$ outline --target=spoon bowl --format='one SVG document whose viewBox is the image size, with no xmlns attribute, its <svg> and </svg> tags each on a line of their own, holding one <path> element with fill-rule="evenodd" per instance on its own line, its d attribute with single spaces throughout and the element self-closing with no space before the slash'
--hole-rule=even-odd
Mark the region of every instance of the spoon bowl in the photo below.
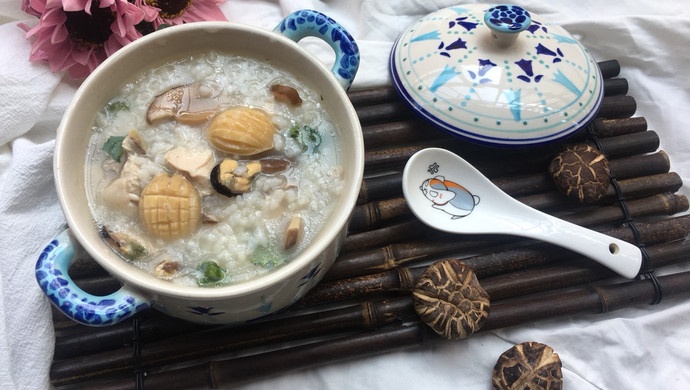
<svg viewBox="0 0 690 390">
<path fill-rule="evenodd" d="M 403 192 L 407 203 L 414 215 L 424 223 L 438 230 L 459 234 L 504 234 L 530 238 L 554 244 L 581 254 L 596 261 L 627 278 L 634 278 L 639 272 L 642 260 L 642 254 L 639 248 L 629 243 L 565 221 L 530 207 L 516 200 L 501 190 L 480 172 L 462 158 L 449 151 L 439 148 L 427 148 L 418 152 L 409 159 L 403 173 Z"/>
</svg>

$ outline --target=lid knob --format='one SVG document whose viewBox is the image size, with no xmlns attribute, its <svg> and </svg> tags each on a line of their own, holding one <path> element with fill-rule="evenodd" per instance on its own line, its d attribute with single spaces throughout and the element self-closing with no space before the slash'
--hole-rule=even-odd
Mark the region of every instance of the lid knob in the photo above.
<svg viewBox="0 0 690 390">
<path fill-rule="evenodd" d="M 493 6 L 484 12 L 484 21 L 491 30 L 494 43 L 501 47 L 507 47 L 513 44 L 517 38 L 518 34 L 528 28 L 531 24 L 531 18 L 529 12 L 521 7 L 514 5 L 505 4 Z"/>
</svg>

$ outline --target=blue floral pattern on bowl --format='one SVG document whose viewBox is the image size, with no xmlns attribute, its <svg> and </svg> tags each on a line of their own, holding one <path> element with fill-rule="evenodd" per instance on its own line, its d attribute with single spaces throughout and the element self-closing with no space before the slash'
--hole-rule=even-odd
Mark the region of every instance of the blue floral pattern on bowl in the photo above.
<svg viewBox="0 0 690 390">
<path fill-rule="evenodd" d="M 359 48 L 351 35 L 338 23 L 326 15 L 314 10 L 299 10 L 286 17 L 274 30 L 297 42 L 308 35 L 320 38 L 329 44 L 336 54 L 335 62 L 331 70 L 343 87 L 347 90 L 351 85 L 357 72 L 360 62 Z"/>
<path fill-rule="evenodd" d="M 437 127 L 467 140 L 493 146 L 519 147 L 557 141 L 579 130 L 595 116 L 603 96 L 603 84 L 598 66 L 587 50 L 560 26 L 546 22 L 539 17 L 515 6 L 504 5 L 469 4 L 440 10 L 421 19 L 401 35 L 394 45 L 389 64 L 393 85 L 407 104 L 418 114 Z"/>
</svg>

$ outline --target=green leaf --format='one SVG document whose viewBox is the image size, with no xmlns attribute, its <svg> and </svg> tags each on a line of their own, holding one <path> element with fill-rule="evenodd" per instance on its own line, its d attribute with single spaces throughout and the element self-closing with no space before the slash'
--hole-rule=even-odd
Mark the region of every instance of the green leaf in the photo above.
<svg viewBox="0 0 690 390">
<path fill-rule="evenodd" d="M 204 275 L 198 280 L 199 285 L 203 286 L 207 286 L 216 284 L 222 281 L 225 277 L 227 272 L 222 268 L 214 261 L 206 261 L 196 269 Z"/>
<path fill-rule="evenodd" d="M 108 103 L 105 107 L 105 112 L 108 117 L 112 117 L 114 115 L 118 112 L 124 110 L 128 110 L 130 109 L 129 105 L 126 101 L 120 100 L 115 100 L 117 101 L 112 101 Z"/>
<path fill-rule="evenodd" d="M 254 251 L 251 256 L 251 261 L 253 264 L 267 268 L 274 268 L 285 263 L 285 259 L 283 255 L 280 254 L 276 248 L 272 247 L 258 246 Z"/>
<path fill-rule="evenodd" d="M 322 140 L 321 134 L 317 129 L 307 125 L 302 126 L 301 129 L 297 124 L 290 129 L 288 133 L 289 137 L 293 138 L 301 144 L 303 151 L 307 152 L 310 148 L 313 152 L 317 152 Z"/>
<path fill-rule="evenodd" d="M 123 140 L 127 137 L 123 136 L 112 136 L 103 144 L 102 150 L 106 151 L 111 158 L 119 163 L 124 151 L 122 144 Z"/>
</svg>

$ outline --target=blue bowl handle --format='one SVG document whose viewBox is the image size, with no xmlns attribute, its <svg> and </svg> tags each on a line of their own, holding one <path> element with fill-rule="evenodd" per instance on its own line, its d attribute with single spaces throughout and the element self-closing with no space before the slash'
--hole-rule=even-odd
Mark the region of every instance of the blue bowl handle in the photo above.
<svg viewBox="0 0 690 390">
<path fill-rule="evenodd" d="M 104 326 L 114 324 L 126 319 L 139 312 L 150 307 L 155 301 L 143 294 L 124 286 L 114 293 L 104 296 L 96 296 L 85 292 L 75 284 L 68 274 L 68 270 L 74 260 L 75 248 L 68 228 L 46 246 L 40 255 L 36 264 L 35 275 L 39 285 L 51 302 L 67 316 L 80 323 L 91 326 Z"/>
<path fill-rule="evenodd" d="M 336 54 L 335 61 L 331 71 L 346 91 L 350 88 L 358 69 L 360 61 L 359 48 L 350 34 L 337 22 L 320 12 L 312 10 L 299 10 L 287 16 L 274 30 L 296 42 L 308 36 L 319 38 L 329 44 Z"/>
</svg>

